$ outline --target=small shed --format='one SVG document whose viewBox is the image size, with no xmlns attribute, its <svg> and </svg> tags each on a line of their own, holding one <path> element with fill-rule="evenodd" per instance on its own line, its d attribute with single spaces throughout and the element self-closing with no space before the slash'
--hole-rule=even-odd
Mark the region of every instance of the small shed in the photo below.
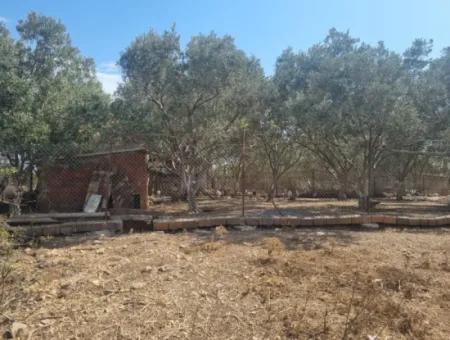
<svg viewBox="0 0 450 340">
<path fill-rule="evenodd" d="M 101 195 L 100 211 L 109 208 L 124 208 L 147 209 L 149 204 L 148 199 L 149 176 L 148 165 L 148 151 L 143 147 L 138 148 L 126 149 L 78 155 L 67 159 L 60 159 L 51 164 L 44 166 L 40 169 L 38 195 L 38 210 L 44 212 L 52 211 L 65 212 L 82 211 L 92 195 Z"/>
</svg>

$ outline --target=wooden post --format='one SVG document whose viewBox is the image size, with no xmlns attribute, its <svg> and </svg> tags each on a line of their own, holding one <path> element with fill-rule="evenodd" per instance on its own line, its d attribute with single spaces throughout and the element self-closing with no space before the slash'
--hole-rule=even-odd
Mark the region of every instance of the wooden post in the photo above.
<svg viewBox="0 0 450 340">
<path fill-rule="evenodd" d="M 241 160 L 241 185 L 242 205 L 242 211 L 241 213 L 244 218 L 245 214 L 245 192 L 246 188 L 245 177 L 245 139 L 246 135 L 245 126 L 243 129 L 242 135 L 242 139 Z"/>
</svg>

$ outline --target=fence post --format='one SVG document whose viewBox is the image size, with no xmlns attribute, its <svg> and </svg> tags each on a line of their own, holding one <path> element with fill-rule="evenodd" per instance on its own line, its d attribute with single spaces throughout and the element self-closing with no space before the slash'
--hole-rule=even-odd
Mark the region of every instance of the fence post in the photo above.
<svg viewBox="0 0 450 340">
<path fill-rule="evenodd" d="M 314 197 L 316 190 L 315 175 L 315 169 L 312 169 L 312 193 L 313 197 Z"/>
<path fill-rule="evenodd" d="M 246 188 L 245 177 L 245 142 L 246 132 L 245 127 L 243 128 L 242 137 L 241 160 L 241 186 L 242 206 L 242 211 L 241 213 L 244 218 L 245 215 L 245 192 Z"/>
</svg>

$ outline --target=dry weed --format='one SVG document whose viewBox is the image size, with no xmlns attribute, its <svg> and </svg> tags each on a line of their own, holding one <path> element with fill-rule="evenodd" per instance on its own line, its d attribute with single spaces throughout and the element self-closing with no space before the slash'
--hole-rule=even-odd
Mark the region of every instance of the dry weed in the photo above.
<svg viewBox="0 0 450 340">
<path fill-rule="evenodd" d="M 279 239 L 257 239 L 251 244 L 238 239 L 234 243 L 232 230 L 223 241 L 206 241 L 195 234 L 135 234 L 102 239 L 97 242 L 87 240 L 52 249 L 42 247 L 22 252 L 16 265 L 22 276 L 19 285 L 7 284 L 14 289 L 14 301 L 9 308 L 8 317 L 27 325 L 35 339 L 319 339 L 398 339 L 449 339 L 448 312 L 450 308 L 450 273 L 441 269 L 442 257 L 430 258 L 430 269 L 424 270 L 414 267 L 422 253 L 442 254 L 448 246 L 450 235 L 413 235 L 391 232 L 361 232 L 352 234 L 353 243 L 333 248 L 331 256 L 321 250 L 287 250 Z M 407 249 L 413 265 L 405 266 L 401 249 Z M 314 238 L 315 232 L 305 235 L 319 244 L 330 240 Z M 2 332 L 11 331 L 11 321 L 0 325 Z"/>
</svg>

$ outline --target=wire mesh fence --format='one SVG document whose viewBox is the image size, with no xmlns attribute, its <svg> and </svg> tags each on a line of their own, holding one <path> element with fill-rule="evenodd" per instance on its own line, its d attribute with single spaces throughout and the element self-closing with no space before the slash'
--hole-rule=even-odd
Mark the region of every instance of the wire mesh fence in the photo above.
<svg viewBox="0 0 450 340">
<path fill-rule="evenodd" d="M 112 146 L 99 148 L 64 150 L 53 149 L 48 152 L 41 152 L 39 157 L 31 158 L 17 150 L 0 152 L 0 198 L 2 212 L 12 215 L 37 212 L 91 212 L 130 209 L 148 210 L 160 205 L 185 204 L 185 211 L 207 213 L 220 206 L 223 210 L 232 209 L 244 214 L 259 202 L 270 202 L 264 208 L 277 207 L 274 201 L 293 201 L 300 198 L 337 199 L 341 188 L 339 183 L 325 167 L 312 164 L 309 158 L 292 164 L 280 175 L 274 171 L 274 166 L 261 151 L 260 145 L 251 141 L 238 140 L 232 143 L 217 143 L 213 147 L 201 149 L 190 146 L 181 146 L 172 153 L 157 152 L 149 146 L 141 145 Z M 449 176 L 444 173 L 433 173 L 426 169 L 421 172 L 413 172 L 405 178 L 401 188 L 402 194 L 410 197 L 425 196 L 446 196 L 449 192 Z M 373 191 L 375 196 L 393 198 L 399 190 L 398 179 L 379 169 L 374 176 Z M 346 198 L 358 198 L 356 181 L 349 181 Z"/>
</svg>

